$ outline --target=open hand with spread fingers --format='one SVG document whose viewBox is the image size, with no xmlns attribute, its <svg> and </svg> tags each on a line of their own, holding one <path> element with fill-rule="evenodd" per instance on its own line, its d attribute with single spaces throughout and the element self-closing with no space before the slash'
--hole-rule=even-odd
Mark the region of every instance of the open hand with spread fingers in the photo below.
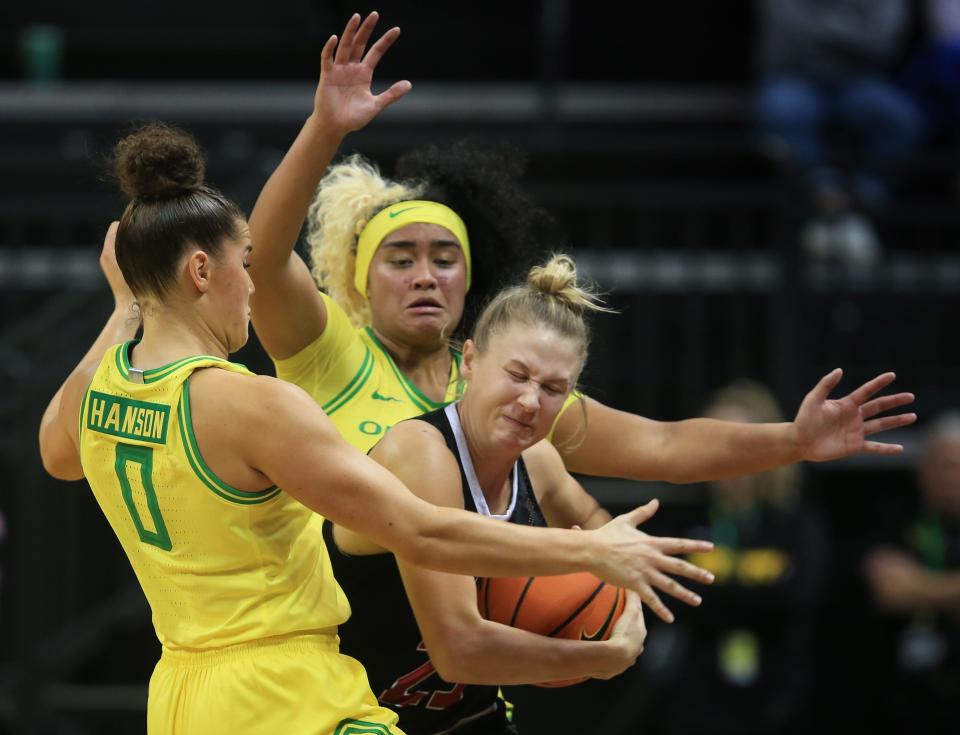
<svg viewBox="0 0 960 735">
<path fill-rule="evenodd" d="M 367 51 L 367 47 L 379 18 L 378 12 L 371 12 L 362 22 L 360 14 L 354 14 L 348 21 L 340 38 L 334 35 L 327 40 L 321 52 L 321 73 L 315 96 L 313 115 L 330 131 L 342 137 L 365 126 L 384 109 L 404 96 L 413 87 L 409 81 L 398 81 L 378 95 L 373 94 L 371 87 L 374 70 L 385 53 L 401 34 L 397 26 L 386 31 Z"/>
<path fill-rule="evenodd" d="M 708 551 L 713 548 L 712 542 L 696 539 L 656 537 L 641 532 L 636 527 L 654 515 L 660 505 L 656 499 L 615 518 L 599 529 L 583 533 L 602 534 L 604 551 L 593 573 L 607 582 L 633 590 L 656 615 L 666 622 L 673 622 L 674 616 L 657 594 L 658 589 L 692 606 L 699 606 L 702 599 L 667 574 L 681 576 L 707 585 L 714 580 L 712 573 L 675 556 L 697 552 Z"/>
<path fill-rule="evenodd" d="M 893 455 L 903 451 L 902 445 L 868 440 L 867 437 L 880 432 L 913 424 L 916 419 L 916 413 L 902 413 L 886 416 L 879 415 L 914 402 L 914 394 L 906 393 L 876 396 L 876 394 L 891 384 L 897 376 L 892 372 L 884 373 L 870 380 L 844 397 L 833 399 L 828 397 L 842 379 L 842 370 L 838 368 L 828 374 L 807 394 L 793 422 L 802 459 L 812 461 L 826 461 L 861 453 Z"/>
</svg>

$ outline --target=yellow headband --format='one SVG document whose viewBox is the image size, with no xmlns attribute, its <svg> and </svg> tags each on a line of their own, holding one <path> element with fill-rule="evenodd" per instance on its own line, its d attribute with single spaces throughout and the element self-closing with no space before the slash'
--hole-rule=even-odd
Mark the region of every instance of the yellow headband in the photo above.
<svg viewBox="0 0 960 735">
<path fill-rule="evenodd" d="M 435 224 L 446 228 L 456 237 L 464 254 L 466 269 L 466 287 L 468 291 L 471 284 L 471 261 L 468 234 L 462 219 L 450 208 L 437 202 L 418 200 L 398 202 L 380 211 L 366 224 L 359 237 L 357 249 L 354 284 L 359 293 L 366 297 L 369 268 L 373 257 L 383 239 L 396 230 L 413 223 Z"/>
</svg>

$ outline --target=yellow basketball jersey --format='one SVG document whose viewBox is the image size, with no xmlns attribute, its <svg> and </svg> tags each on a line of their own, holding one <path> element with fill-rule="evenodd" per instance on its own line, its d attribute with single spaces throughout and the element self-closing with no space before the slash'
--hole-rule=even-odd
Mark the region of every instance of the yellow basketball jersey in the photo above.
<svg viewBox="0 0 960 735">
<path fill-rule="evenodd" d="M 336 635 L 336 627 L 349 617 L 350 607 L 332 572 L 319 524 L 310 522 L 314 514 L 275 486 L 260 492 L 245 492 L 225 484 L 205 463 L 194 436 L 190 416 L 189 377 L 195 369 L 212 368 L 248 373 L 245 367 L 212 356 L 196 356 L 141 373 L 129 366 L 130 342 L 108 349 L 84 397 L 80 419 L 80 453 L 85 476 L 127 555 L 152 608 L 154 627 L 165 650 L 201 650 L 292 634 Z"/>
<path fill-rule="evenodd" d="M 460 354 L 454 350 L 448 386 L 444 400 L 438 403 L 425 396 L 402 372 L 369 326 L 358 329 L 353 327 L 343 309 L 325 294 L 321 292 L 327 311 L 327 324 L 321 336 L 294 356 L 287 359 L 275 361 L 277 377 L 300 386 L 318 402 L 347 441 L 365 453 L 379 441 L 384 432 L 400 421 L 413 418 L 441 407 L 460 397 L 463 386 L 459 373 Z M 564 405 L 564 410 L 580 396 L 572 394 Z"/>
<path fill-rule="evenodd" d="M 459 379 L 459 354 L 454 350 L 448 388 L 443 402 L 437 403 L 425 396 L 398 368 L 389 353 L 369 327 L 358 329 L 354 328 L 342 308 L 321 292 L 327 311 L 327 325 L 319 338 L 291 358 L 275 362 L 278 377 L 301 387 L 318 402 L 347 441 L 365 453 L 379 441 L 385 431 L 400 421 L 414 417 L 441 407 L 458 397 Z"/>
</svg>

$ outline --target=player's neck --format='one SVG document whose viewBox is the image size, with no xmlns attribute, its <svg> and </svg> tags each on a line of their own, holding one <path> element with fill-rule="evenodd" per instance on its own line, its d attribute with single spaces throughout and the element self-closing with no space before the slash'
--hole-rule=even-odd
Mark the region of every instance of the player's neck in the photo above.
<svg viewBox="0 0 960 735">
<path fill-rule="evenodd" d="M 374 334 L 389 354 L 397 367 L 411 383 L 426 396 L 435 402 L 443 402 L 450 380 L 451 362 L 453 358 L 449 348 L 444 340 L 421 346 L 412 345 L 390 337 L 374 329 Z"/>
<path fill-rule="evenodd" d="M 185 318 L 159 306 L 148 306 L 143 313 L 143 338 L 136 348 L 132 360 L 133 366 L 142 369 L 152 369 L 193 355 L 211 355 L 224 358 L 228 357 L 228 350 L 224 342 L 209 325 L 197 315 L 192 315 Z"/>
</svg>

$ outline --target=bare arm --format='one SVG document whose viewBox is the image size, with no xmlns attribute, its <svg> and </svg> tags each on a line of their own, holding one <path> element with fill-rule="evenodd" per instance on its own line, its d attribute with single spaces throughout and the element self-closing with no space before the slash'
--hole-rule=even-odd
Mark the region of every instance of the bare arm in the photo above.
<svg viewBox="0 0 960 735">
<path fill-rule="evenodd" d="M 880 606 L 894 611 L 911 612 L 938 610 L 960 613 L 960 570 L 935 571 L 927 569 L 906 553 L 895 549 L 875 549 L 865 559 L 865 569 L 867 581 L 875 598 Z"/>
<path fill-rule="evenodd" d="M 445 681 L 472 684 L 521 684 L 587 676 L 613 676 L 632 664 L 642 647 L 645 630 L 641 613 L 635 616 L 626 633 L 601 643 L 552 639 L 486 620 L 479 614 L 474 577 L 427 570 L 397 556 L 397 561 L 406 591 L 434 666 Z M 463 509 L 463 498 L 458 466 L 437 429 L 422 422 L 412 421 L 402 423 L 393 429 L 373 451 L 371 455 L 387 468 L 396 470 L 413 493 L 434 505 Z M 412 454 L 420 458 L 418 474 L 410 476 L 408 462 L 395 467 L 396 458 Z"/>
<path fill-rule="evenodd" d="M 53 477 L 63 480 L 78 480 L 84 477 L 79 454 L 78 420 L 83 395 L 104 353 L 110 346 L 134 338 L 140 322 L 133 308 L 134 298 L 124 282 L 116 262 L 114 247 L 118 222 L 113 222 L 108 229 L 100 258 L 101 265 L 114 296 L 115 306 L 103 329 L 91 347 L 52 398 L 42 417 L 39 432 L 40 453 L 45 470 Z"/>
<path fill-rule="evenodd" d="M 202 452 L 212 468 L 227 481 L 242 489 L 247 489 L 231 479 L 245 471 L 261 479 L 259 489 L 272 482 L 310 508 L 420 566 L 454 573 L 484 576 L 550 575 L 587 570 L 609 583 L 639 592 L 643 586 L 644 564 L 637 558 L 648 546 L 636 526 L 650 516 L 656 506 L 647 505 L 618 517 L 595 532 L 532 528 L 503 523 L 468 512 L 437 507 L 416 497 L 392 474 L 346 442 L 308 394 L 294 386 L 271 378 L 242 375 L 217 370 L 204 372 L 213 375 L 192 389 L 194 428 Z M 681 554 L 698 547 L 696 543 L 680 539 L 670 543 L 666 553 Z M 220 462 L 222 456 L 240 458 L 244 466 L 235 472 Z M 408 458 L 415 466 L 418 457 Z"/>
<path fill-rule="evenodd" d="M 400 557 L 396 557 L 405 588 L 431 659 L 439 675 L 446 681 L 468 684 L 526 684 L 562 679 L 586 677 L 609 678 L 621 672 L 633 663 L 641 651 L 646 632 L 638 603 L 633 604 L 634 616 L 621 633 L 604 642 L 579 641 L 550 638 L 482 619 L 478 610 L 475 583 L 472 577 L 431 571 L 411 564 Z"/>
<path fill-rule="evenodd" d="M 675 422 L 658 422 L 611 408 L 586 397 L 586 411 L 566 410 L 559 420 L 553 437 L 570 471 L 593 475 L 683 483 L 708 481 L 756 473 L 802 460 L 825 461 L 862 452 L 890 456 L 903 450 L 899 445 L 866 440 L 872 434 L 914 423 L 916 414 L 906 413 L 880 417 L 880 413 L 912 403 L 914 395 L 906 393 L 873 397 L 895 379 L 894 373 L 881 374 L 841 399 L 829 399 L 829 395 L 839 382 L 843 372 L 836 370 L 824 377 L 805 398 L 794 421 L 780 424 L 745 424 L 704 419 Z"/>
<path fill-rule="evenodd" d="M 380 95 L 372 95 L 370 88 L 373 72 L 379 60 L 400 34 L 398 27 L 388 31 L 364 54 L 378 18 L 374 11 L 362 23 L 358 14 L 351 17 L 339 42 L 335 35 L 328 39 L 321 53 L 321 72 L 312 113 L 278 167 L 267 182 L 256 203 L 249 222 L 254 248 L 250 256 L 250 273 L 257 289 L 251 300 L 254 326 L 263 345 L 273 358 L 283 359 L 294 355 L 321 335 L 326 325 L 326 310 L 307 267 L 294 249 L 304 220 L 318 184 L 344 137 L 350 132 L 361 128 L 410 89 L 410 82 L 398 82 Z"/>
</svg>

